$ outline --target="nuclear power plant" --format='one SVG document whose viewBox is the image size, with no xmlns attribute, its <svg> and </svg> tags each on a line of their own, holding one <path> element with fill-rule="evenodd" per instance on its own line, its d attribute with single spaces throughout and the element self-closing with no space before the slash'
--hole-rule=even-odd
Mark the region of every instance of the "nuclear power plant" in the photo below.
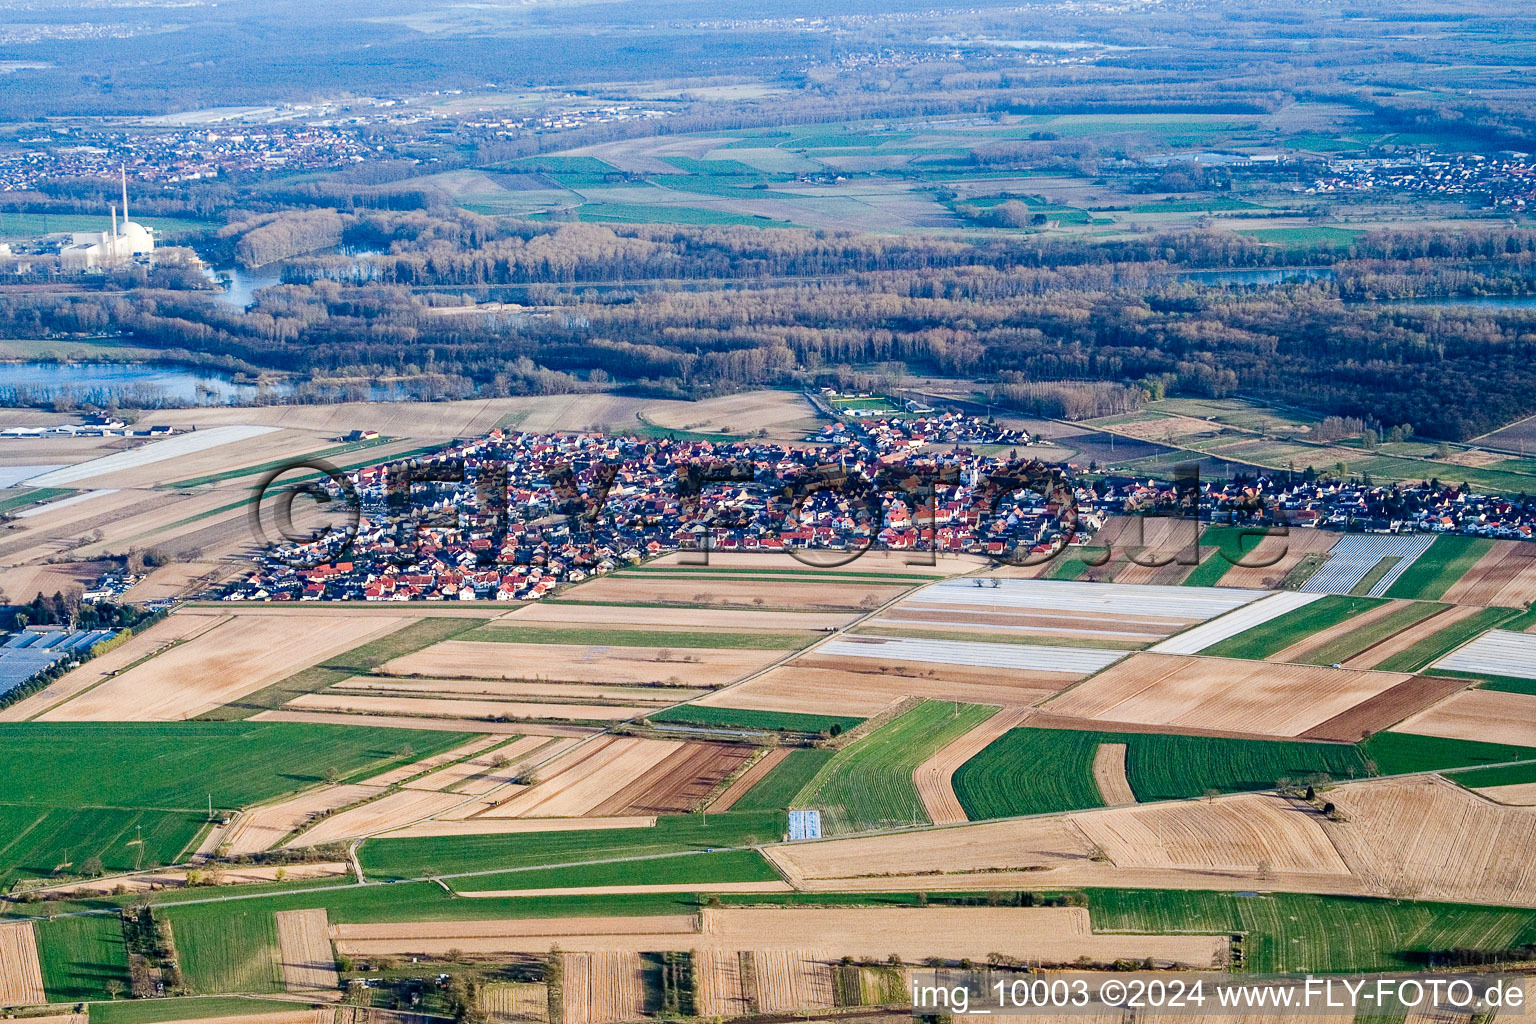
<svg viewBox="0 0 1536 1024">
<path fill-rule="evenodd" d="M 149 256 L 153 253 L 154 243 L 152 230 L 129 219 L 128 194 L 125 165 L 121 170 L 122 196 L 120 223 L 118 218 L 119 208 L 112 204 L 110 231 L 73 233 L 71 243 L 60 251 L 60 267 L 66 271 L 84 271 L 94 269 L 109 269 L 128 265 L 141 256 Z"/>
</svg>

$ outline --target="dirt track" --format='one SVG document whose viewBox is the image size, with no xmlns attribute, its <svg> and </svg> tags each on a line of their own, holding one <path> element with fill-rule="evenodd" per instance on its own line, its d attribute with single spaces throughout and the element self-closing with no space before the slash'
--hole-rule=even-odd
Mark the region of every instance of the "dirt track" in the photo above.
<svg viewBox="0 0 1536 1024">
<path fill-rule="evenodd" d="M 928 815 L 934 824 L 958 824 L 969 820 L 953 790 L 952 777 L 958 769 L 994 741 L 1025 721 L 1032 712 L 1027 708 L 1004 708 L 973 729 L 941 749 L 914 770 L 914 783 Z"/>
</svg>

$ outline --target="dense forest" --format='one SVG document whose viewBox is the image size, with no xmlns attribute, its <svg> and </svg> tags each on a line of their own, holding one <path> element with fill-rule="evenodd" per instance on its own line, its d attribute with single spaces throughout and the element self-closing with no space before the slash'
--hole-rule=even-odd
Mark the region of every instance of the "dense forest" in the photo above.
<svg viewBox="0 0 1536 1024">
<path fill-rule="evenodd" d="M 1333 249 L 1285 250 L 1216 231 L 1108 242 L 1005 237 L 966 240 L 736 227 L 701 228 L 538 223 L 421 212 L 307 213 L 248 221 L 237 245 L 293 253 L 342 239 L 378 254 L 300 258 L 286 265 L 285 284 L 262 291 L 244 313 L 197 291 L 143 289 L 99 294 L 16 293 L 0 296 L 0 330 L 21 338 L 123 331 L 139 345 L 196 352 L 227 365 L 289 371 L 342 387 L 375 378 L 409 377 L 419 398 L 515 394 L 619 386 L 665 395 L 695 396 L 767 384 L 798 385 L 833 381 L 871 363 L 898 364 L 908 372 L 991 381 L 1000 400 L 1037 408 L 1043 393 L 1030 382 L 1101 381 L 1123 386 L 1079 393 L 1078 415 L 1104 414 L 1126 403 L 1125 387 L 1198 395 L 1256 394 L 1330 414 L 1414 426 L 1423 435 L 1452 439 L 1471 437 L 1536 410 L 1536 312 L 1353 301 L 1382 296 L 1519 293 L 1529 289 L 1536 258 L 1536 232 L 1511 229 L 1374 233 Z M 1261 267 L 1306 260 L 1331 262 L 1336 278 L 1260 290 L 1202 285 L 1182 273 L 1191 269 Z"/>
</svg>

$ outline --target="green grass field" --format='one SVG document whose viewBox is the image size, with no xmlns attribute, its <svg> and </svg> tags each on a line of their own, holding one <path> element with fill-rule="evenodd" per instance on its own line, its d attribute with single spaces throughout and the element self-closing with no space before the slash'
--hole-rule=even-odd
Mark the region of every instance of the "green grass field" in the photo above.
<svg viewBox="0 0 1536 1024">
<path fill-rule="evenodd" d="M 24 794 L 30 805 L 73 808 L 84 806 L 205 810 L 210 794 L 215 807 L 232 808 L 278 796 L 322 781 L 327 768 L 335 768 L 343 777 L 382 770 L 400 761 L 401 748 L 410 744 L 418 758 L 462 744 L 472 737 L 461 733 L 285 723 L 180 722 L 176 723 L 33 723 L 0 723 L 0 777 L 7 778 L 7 793 Z"/>
<path fill-rule="evenodd" d="M 783 813 L 776 811 L 733 811 L 717 814 L 684 814 L 659 817 L 654 827 L 566 832 L 367 840 L 359 856 L 370 879 L 419 878 L 431 871 L 444 874 L 511 868 L 550 866 L 615 858 L 638 857 L 778 841 L 784 830 Z"/>
<path fill-rule="evenodd" d="M 834 754 L 832 750 L 816 749 L 798 749 L 791 752 L 782 762 L 738 800 L 733 809 L 737 812 L 787 810 L 798 792 L 809 782 Z"/>
<path fill-rule="evenodd" d="M 23 488 L 17 488 L 19 493 L 14 493 L 0 500 L 0 514 L 6 514 L 26 508 L 27 506 L 53 500 L 76 492 L 68 488 Z"/>
<path fill-rule="evenodd" d="M 1418 672 L 1484 632 L 1497 626 L 1518 613 L 1515 609 L 1485 608 L 1459 622 L 1452 624 L 1377 665 L 1378 670 L 1396 672 Z"/>
<path fill-rule="evenodd" d="M 965 812 L 971 820 L 1098 807 L 1104 805 L 1092 774 L 1093 759 L 1101 740 L 1099 734 L 1085 731 L 1017 728 L 1009 731 L 957 770 L 951 783 Z"/>
<path fill-rule="evenodd" d="M 1201 534 L 1199 543 L 1202 551 L 1208 547 L 1213 549 L 1210 554 L 1205 556 L 1183 582 L 1188 586 L 1216 586 L 1235 564 L 1251 557 L 1253 551 L 1266 535 L 1267 531 L 1259 528 L 1234 527 L 1221 525 L 1211 525 Z"/>
<path fill-rule="evenodd" d="M 1475 788 L 1536 783 L 1536 761 L 1526 764 L 1468 770 L 1449 774 L 1448 777 L 1459 784 L 1469 788 Z"/>
<path fill-rule="evenodd" d="M 832 835 L 876 827 L 929 822 L 913 779 L 913 771 L 928 757 L 998 712 L 998 708 L 928 700 L 836 753 L 796 797 L 793 807 L 821 809 L 823 834 Z"/>
<path fill-rule="evenodd" d="M 740 709 L 689 704 L 647 715 L 648 720 L 655 722 L 680 723 L 762 730 L 818 733 L 837 727 L 839 731 L 847 731 L 864 720 L 854 717 Z"/>
<path fill-rule="evenodd" d="M 18 879 L 37 879 L 79 872 L 87 858 L 99 857 L 106 872 L 118 872 L 173 863 L 196 836 L 206 820 L 206 811 L 115 808 L 70 808 L 29 805 L 0 805 L 0 883 L 8 884 Z"/>
<path fill-rule="evenodd" d="M 1088 731 L 1020 728 L 1011 730 L 961 767 L 954 779 L 957 796 L 971 817 L 996 817 L 1100 806 L 1102 802 L 1091 775 L 1092 758 L 1099 743 L 1123 743 L 1127 745 L 1126 768 L 1127 779 L 1140 802 L 1199 797 L 1208 791 L 1234 792 L 1272 789 L 1280 778 L 1300 778 L 1320 772 L 1336 779 L 1360 778 L 1370 774 L 1364 759 L 1355 747 L 1343 744 L 1194 737 L 1178 735 L 1101 733 Z M 1048 736 L 1030 735 L 1045 732 L 1063 734 Z"/>
<path fill-rule="evenodd" d="M 277 933 L 272 912 L 263 907 L 210 903 L 173 908 L 164 913 L 170 922 L 180 965 L 187 983 L 193 992 L 202 994 L 265 993 L 281 991 Z"/>
<path fill-rule="evenodd" d="M 1394 583 L 1386 592 L 1387 597 L 1438 601 L 1451 586 L 1465 574 L 1493 545 L 1492 540 L 1456 535 L 1442 535 L 1436 537 L 1431 545 Z"/>
<path fill-rule="evenodd" d="M 169 999 L 146 999 L 92 1004 L 89 1009 L 89 1024 L 169 1024 L 176 1021 L 265 1014 L 308 1007 L 309 1003 L 288 1003 L 267 999 L 245 998 L 237 996 L 195 996 Z"/>
<path fill-rule="evenodd" d="M 1417 602 L 1394 610 L 1382 618 L 1340 636 L 1303 658 L 1303 663 L 1324 666 L 1341 663 L 1402 630 L 1443 610 L 1445 606 L 1422 602 Z"/>
<path fill-rule="evenodd" d="M 498 624 L 474 629 L 457 637 L 461 640 L 473 641 L 535 644 L 555 644 L 705 649 L 794 650 L 807 645 L 822 635 L 818 633 L 730 633 L 695 631 L 661 631 L 524 627 Z"/>
<path fill-rule="evenodd" d="M 1480 680 L 1482 688 L 1517 693 L 1536 694 L 1536 679 L 1528 679 L 1517 677 L 1485 675 L 1474 675 L 1466 673 L 1437 670 L 1436 674 L 1457 677 L 1461 677 Z"/>
<path fill-rule="evenodd" d="M 111 998 L 107 985 L 116 981 L 126 992 L 128 984 L 127 954 L 120 919 L 116 914 L 98 916 L 61 918 L 36 923 L 34 927 L 45 992 L 52 1002 L 69 1002 Z"/>
<path fill-rule="evenodd" d="M 1329 595 L 1303 607 L 1251 628 L 1218 643 L 1201 652 L 1205 656 L 1263 660 L 1311 635 L 1339 624 L 1381 604 L 1381 599 Z"/>
<path fill-rule="evenodd" d="M 412 745 L 416 756 L 425 756 L 469 740 L 467 733 L 270 723 L 188 723 L 0 723 L 0 773 L 8 780 L 8 792 L 25 797 L 27 803 L 0 803 L 0 883 L 80 873 L 89 857 L 99 857 L 106 872 L 137 870 L 175 862 L 205 825 L 209 799 L 216 808 L 229 809 L 288 793 L 320 782 L 332 767 L 344 777 L 383 770 L 402 761 L 402 747 Z"/>
<path fill-rule="evenodd" d="M 1088 891 L 1090 912 L 1096 932 L 1189 932 L 1223 934 L 1247 933 L 1245 956 L 1247 970 L 1257 973 L 1302 971 L 1333 973 L 1422 969 L 1421 954 L 1458 948 L 1504 948 L 1518 941 L 1536 922 L 1536 914 L 1528 910 L 1446 904 L 1277 893 L 1245 896 L 1232 893 L 1104 889 Z"/>
<path fill-rule="evenodd" d="M 681 854 L 647 860 L 544 869 L 478 876 L 458 880 L 452 887 L 458 891 L 476 892 L 630 885 L 695 884 L 705 887 L 713 883 L 779 881 L 780 876 L 759 852 L 752 850 L 726 850 L 709 853 Z"/>
<path fill-rule="evenodd" d="M 1387 775 L 1432 771 L 1514 761 L 1536 760 L 1536 749 L 1384 731 L 1373 736 L 1362 745 L 1363 752 L 1375 765 L 1377 773 Z"/>
</svg>

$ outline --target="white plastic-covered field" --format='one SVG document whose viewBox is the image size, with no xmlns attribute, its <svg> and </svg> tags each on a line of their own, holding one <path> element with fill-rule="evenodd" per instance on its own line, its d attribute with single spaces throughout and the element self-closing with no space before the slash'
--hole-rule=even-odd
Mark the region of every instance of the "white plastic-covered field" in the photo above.
<svg viewBox="0 0 1536 1024">
<path fill-rule="evenodd" d="M 1195 654 L 1257 626 L 1289 613 L 1321 599 L 1327 595 L 1286 591 L 1276 593 L 1246 605 L 1152 646 L 1150 650 L 1156 653 L 1179 654 Z"/>
<path fill-rule="evenodd" d="M 913 638 L 850 635 L 826 643 L 817 649 L 817 654 L 891 661 L 905 661 L 964 666 L 1017 669 L 1029 671 L 1086 674 L 1096 672 L 1121 659 L 1127 652 L 1123 651 L 1023 644 Z"/>
<path fill-rule="evenodd" d="M 1081 615 L 1106 614 L 1118 616 L 1192 620 L 1208 620 L 1266 596 L 1266 591 L 1246 589 L 1114 584 L 1048 580 L 996 578 L 961 578 L 934 584 L 913 597 L 913 601 L 929 605 L 989 606 L 1002 610 L 1069 612 Z"/>
<path fill-rule="evenodd" d="M 57 487 L 122 471 L 136 469 L 277 431 L 279 427 L 252 425 L 229 425 L 188 432 L 132 449 L 115 453 L 30 478 L 28 484 L 38 487 Z"/>
<path fill-rule="evenodd" d="M 1536 680 L 1536 634 L 1492 630 L 1435 663 L 1434 668 L 1478 674 L 1496 675 Z"/>
<path fill-rule="evenodd" d="M 1397 580 L 1433 543 L 1434 535 L 1345 535 L 1330 549 L 1328 561 L 1300 588 L 1303 593 L 1328 594 L 1350 594 L 1386 558 L 1398 559 L 1368 591 L 1368 596 L 1382 596 Z"/>
</svg>

